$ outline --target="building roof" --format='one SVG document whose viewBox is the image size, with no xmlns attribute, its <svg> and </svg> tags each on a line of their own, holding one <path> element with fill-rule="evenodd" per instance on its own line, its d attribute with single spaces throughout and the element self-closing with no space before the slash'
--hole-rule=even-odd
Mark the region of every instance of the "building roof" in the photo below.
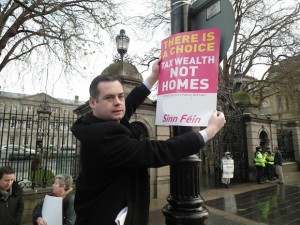
<svg viewBox="0 0 300 225">
<path fill-rule="evenodd" d="M 63 104 L 76 105 L 81 105 L 85 103 L 85 101 L 81 101 L 74 99 L 73 100 L 69 99 L 55 98 L 45 93 L 39 93 L 31 95 L 30 94 L 26 94 L 18 93 L 8 92 L 0 91 L 0 98 L 7 98 L 20 100 L 25 99 L 31 98 L 35 96 L 41 95 L 45 95 L 48 99 L 52 99 L 58 101 Z"/>
</svg>

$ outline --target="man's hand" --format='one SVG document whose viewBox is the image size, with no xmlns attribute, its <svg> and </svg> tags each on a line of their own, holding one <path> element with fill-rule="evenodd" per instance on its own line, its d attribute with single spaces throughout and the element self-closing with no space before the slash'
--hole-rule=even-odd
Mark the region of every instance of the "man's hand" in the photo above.
<svg viewBox="0 0 300 225">
<path fill-rule="evenodd" d="M 208 140 L 212 138 L 224 125 L 226 122 L 225 117 L 223 113 L 218 111 L 215 111 L 210 118 L 208 122 L 208 125 L 206 129 L 205 130 L 207 134 Z"/>
<path fill-rule="evenodd" d="M 149 84 L 153 86 L 156 82 L 158 80 L 159 70 L 159 66 L 161 59 L 158 59 L 154 61 L 152 67 L 152 71 L 149 77 L 146 79 Z"/>
</svg>

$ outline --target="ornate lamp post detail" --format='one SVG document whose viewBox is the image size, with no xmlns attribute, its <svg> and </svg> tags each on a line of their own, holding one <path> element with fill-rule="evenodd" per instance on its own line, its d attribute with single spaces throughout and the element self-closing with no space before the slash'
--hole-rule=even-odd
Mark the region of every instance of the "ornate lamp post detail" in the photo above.
<svg viewBox="0 0 300 225">
<path fill-rule="evenodd" d="M 121 28 L 119 36 L 118 34 L 116 38 L 116 40 L 117 50 L 121 57 L 122 62 L 123 60 L 123 58 L 128 49 L 129 43 L 130 40 L 128 36 L 126 36 L 125 31 L 126 30 L 122 29 Z"/>
<path fill-rule="evenodd" d="M 34 170 L 40 169 L 41 166 L 42 168 L 43 160 L 43 154 L 44 138 L 49 135 L 48 134 L 49 124 L 51 113 L 51 108 L 49 105 L 45 94 L 45 99 L 42 101 L 37 110 L 38 118 L 37 131 L 37 135 L 36 146 L 38 151 L 39 149 L 39 156 L 36 152 L 35 158 L 33 162 L 35 166 Z M 43 186 L 46 187 L 47 183 L 46 178 L 47 177 L 43 176 Z M 34 188 L 36 184 L 35 175 L 34 175 L 33 179 L 32 188 Z"/>
<path fill-rule="evenodd" d="M 234 87 L 233 92 L 238 91 L 240 90 L 243 80 L 243 75 L 240 69 L 236 69 L 235 71 L 234 78 Z"/>
</svg>

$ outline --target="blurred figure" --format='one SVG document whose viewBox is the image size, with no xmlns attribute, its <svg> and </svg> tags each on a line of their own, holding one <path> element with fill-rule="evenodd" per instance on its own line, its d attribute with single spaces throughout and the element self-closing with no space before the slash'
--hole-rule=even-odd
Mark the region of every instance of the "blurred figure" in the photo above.
<svg viewBox="0 0 300 225">
<path fill-rule="evenodd" d="M 256 150 L 254 154 L 254 161 L 253 159 L 257 172 L 257 182 L 258 184 L 262 184 L 264 183 L 263 178 L 264 180 L 264 174 L 265 160 L 262 153 L 262 148 L 263 147 L 260 146 L 256 147 Z"/>
<path fill-rule="evenodd" d="M 264 155 L 266 161 L 265 166 L 265 179 L 270 181 L 275 180 L 274 175 L 274 156 L 270 148 L 271 147 L 266 147 L 266 151 Z"/>
<path fill-rule="evenodd" d="M 65 174 L 61 175 L 59 175 L 55 176 L 54 180 L 54 184 L 52 186 L 52 193 L 48 195 L 64 198 L 63 199 L 63 203 L 62 207 L 63 211 L 63 225 L 73 225 L 75 224 L 76 216 L 74 209 L 74 197 L 72 193 L 73 187 L 72 189 L 73 180 L 72 176 Z M 44 220 L 42 216 L 42 211 L 44 200 L 40 201 L 35 207 L 33 211 L 33 225 L 47 225 L 47 221 Z"/>
<path fill-rule="evenodd" d="M 21 225 L 22 216 L 24 209 L 23 190 L 18 184 L 15 180 L 15 171 L 9 166 L 4 166 L 0 168 L 0 225 Z"/>
<path fill-rule="evenodd" d="M 230 179 L 233 178 L 234 172 L 234 161 L 231 157 L 231 156 L 230 152 L 225 152 L 225 156 L 222 158 L 221 163 L 222 176 L 221 181 L 224 184 L 225 188 L 230 188 Z"/>
<path fill-rule="evenodd" d="M 279 147 L 276 147 L 274 148 L 275 152 L 274 161 L 277 177 L 278 175 L 278 183 L 280 184 L 284 184 L 284 179 L 283 175 L 282 164 L 283 160 L 282 155 L 279 149 L 277 148 Z"/>
</svg>

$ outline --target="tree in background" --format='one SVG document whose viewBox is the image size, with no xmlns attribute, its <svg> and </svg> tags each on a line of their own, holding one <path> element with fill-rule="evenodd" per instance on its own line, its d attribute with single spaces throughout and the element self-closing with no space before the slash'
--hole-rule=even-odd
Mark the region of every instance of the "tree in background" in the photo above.
<svg viewBox="0 0 300 225">
<path fill-rule="evenodd" d="M 123 20 L 120 8 L 122 4 L 118 4 L 113 0 L 41 0 L 1 0 L 0 5 L 0 79 L 5 80 L 2 70 L 10 65 L 15 74 L 19 68 L 22 77 L 25 69 L 31 73 L 38 74 L 35 79 L 46 79 L 49 70 L 56 70 L 65 76 L 69 75 L 75 71 L 85 69 L 78 62 L 78 60 L 103 49 L 102 33 L 116 34 L 110 30 Z"/>
<path fill-rule="evenodd" d="M 283 60 L 300 54 L 300 40 L 299 36 L 300 16 L 300 4 L 299 0 L 230 0 L 234 8 L 236 22 L 232 44 L 221 64 L 221 69 L 220 74 L 225 86 L 229 86 L 232 82 L 237 68 L 242 72 L 243 76 L 249 75 L 257 78 L 247 84 L 242 86 L 242 89 L 257 97 L 260 104 L 268 97 L 278 91 L 272 93 L 265 90 L 269 90 L 270 82 L 278 82 L 273 79 L 267 79 L 274 66 L 279 64 Z M 149 12 L 146 16 L 138 18 L 139 27 L 144 27 L 145 33 L 155 35 L 155 33 L 162 30 L 170 35 L 170 0 L 159 1 L 153 0 L 148 0 L 149 8 Z M 142 57 L 136 58 L 136 62 L 147 65 L 154 55 L 159 56 L 160 52 L 159 48 L 155 48 L 148 54 Z M 194 0 L 184 1 L 193 4 Z"/>
</svg>

